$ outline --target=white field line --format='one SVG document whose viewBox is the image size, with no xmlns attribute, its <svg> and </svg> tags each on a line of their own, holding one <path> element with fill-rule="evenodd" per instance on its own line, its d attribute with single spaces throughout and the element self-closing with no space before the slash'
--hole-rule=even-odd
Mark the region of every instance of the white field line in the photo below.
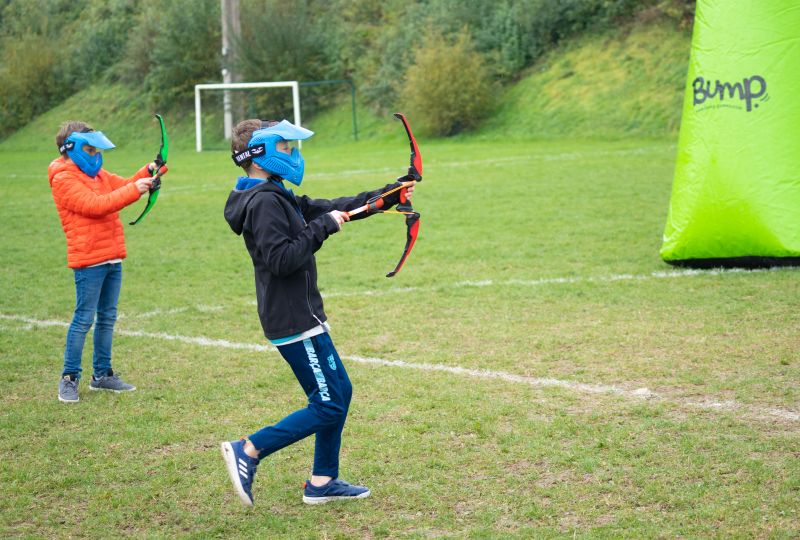
<svg viewBox="0 0 800 540">
<path fill-rule="evenodd" d="M 158 308 L 151 311 L 133 315 L 129 315 L 126 313 L 118 313 L 118 320 L 129 319 L 141 319 L 176 314 L 188 311 L 188 307 L 164 309 Z"/>
<path fill-rule="evenodd" d="M 227 187 L 224 182 L 218 182 L 216 183 L 210 183 L 186 185 L 169 186 L 169 191 L 164 193 L 164 195 L 173 194 L 184 192 L 207 191 L 211 189 L 218 189 L 222 190 Z"/>
<path fill-rule="evenodd" d="M 468 167 L 484 164 L 490 164 L 494 165 L 538 161 L 569 161 L 585 158 L 600 157 L 642 155 L 667 151 L 677 148 L 675 144 L 669 144 L 614 150 L 592 150 L 573 152 L 549 153 L 537 153 L 533 154 L 457 161 L 433 160 L 426 164 L 428 170 Z M 402 172 L 402 167 L 375 167 L 377 168 L 349 170 L 334 172 L 306 172 L 306 177 L 319 179 L 332 178 L 344 178 L 363 175 L 379 175 Z M 216 183 L 199 184 L 174 186 L 160 194 L 161 198 L 170 197 L 184 191 L 199 192 L 205 192 L 220 188 L 221 184 Z M 34 199 L 29 199 L 22 201 L 13 201 L 3 200 L 0 204 L 0 208 L 8 209 L 27 208 L 39 206 L 47 200 L 52 201 L 52 197 L 38 197 Z M 46 174 L 30 173 L 14 173 L 0 176 L 11 179 L 46 178 Z M 387 177 L 384 181 L 388 182 L 392 179 Z"/>
<path fill-rule="evenodd" d="M 592 150 L 576 152 L 546 153 L 538 153 L 523 155 L 455 161 L 442 161 L 432 160 L 425 163 L 427 170 L 444 169 L 458 167 L 471 167 L 475 165 L 488 164 L 496 165 L 500 164 L 539 161 L 569 161 L 584 158 L 618 156 L 642 155 L 667 151 L 677 148 L 674 144 L 615 150 Z M 390 173 L 398 170 L 398 167 L 375 167 L 377 168 L 348 170 L 344 171 L 319 173 L 307 172 L 306 176 L 310 178 L 342 178 L 360 175 Z"/>
<path fill-rule="evenodd" d="M 654 279 L 670 279 L 687 277 L 729 274 L 793 271 L 798 271 L 800 267 L 776 267 L 761 269 L 720 269 L 698 270 L 693 269 L 662 271 L 656 271 L 649 274 L 621 274 L 592 277 L 560 277 L 525 280 L 518 279 L 502 280 L 481 280 L 453 282 L 430 286 L 420 287 L 410 287 L 355 291 L 346 291 L 322 293 L 322 298 L 328 298 L 362 296 L 377 296 L 394 295 L 400 293 L 436 291 L 441 289 L 472 287 L 478 288 L 487 287 L 517 286 L 522 287 L 534 287 L 553 284 L 598 283 L 605 283 L 625 281 L 638 281 Z"/>
<path fill-rule="evenodd" d="M 800 423 L 800 412 L 778 408 L 747 405 L 732 400 L 718 401 L 709 399 L 698 401 L 660 395 L 646 388 L 640 388 L 631 390 L 612 385 L 593 384 L 550 378 L 541 378 L 485 369 L 475 369 L 435 364 L 406 362 L 401 360 L 389 360 L 351 355 L 343 355 L 343 359 L 362 364 L 446 373 L 470 378 L 496 380 L 539 387 L 556 387 L 581 393 L 592 394 L 608 394 L 628 399 L 665 401 L 680 406 L 705 410 L 739 412 L 751 417 L 762 418 L 776 418 Z M 277 352 L 276 347 L 260 344 L 240 343 L 200 336 L 199 337 L 116 329 L 117 335 L 172 341 L 204 347 L 212 347 L 259 352 Z M 13 321 L 24 323 L 20 329 L 30 330 L 36 327 L 69 327 L 69 322 L 53 320 L 40 320 L 28 317 L 0 313 L 0 320 Z"/>
<path fill-rule="evenodd" d="M 614 150 L 592 150 L 552 153 L 546 152 L 500 157 L 453 161 L 441 160 L 443 161 L 433 160 L 426 162 L 426 167 L 466 167 L 481 164 L 488 164 L 509 163 L 525 161 L 563 161 L 583 158 L 617 156 L 641 155 L 674 150 L 677 146 L 673 143 L 665 144 Z M 387 173 L 395 171 L 399 168 L 387 166 L 367 169 L 359 169 L 334 172 L 316 173 L 310 172 L 306 176 L 316 178 L 349 176 L 366 174 Z M 48 177 L 46 173 L 9 173 L 0 175 L 0 178 L 13 179 L 39 179 Z M 175 186 L 170 191 L 186 191 L 195 189 L 191 186 Z M 206 183 L 198 187 L 211 187 L 220 185 L 215 183 Z M 530 144 L 535 149 L 537 145 L 535 142 Z"/>
<path fill-rule="evenodd" d="M 122 336 L 151 338 L 177 342 L 204 347 L 213 347 L 261 352 L 276 352 L 276 348 L 268 345 L 252 344 L 231 342 L 227 340 L 209 338 L 201 336 L 199 337 L 185 336 L 162 333 L 155 333 L 115 328 L 114 333 Z M 54 320 L 40 320 L 22 316 L 8 315 L 0 313 L 0 319 L 27 323 L 22 329 L 31 329 L 36 326 L 41 327 L 69 327 L 69 322 Z"/>
<path fill-rule="evenodd" d="M 193 310 L 206 313 L 215 312 L 219 312 L 224 310 L 224 306 L 214 306 L 198 304 L 190 307 L 186 306 L 182 307 L 165 309 L 157 308 L 151 311 L 142 313 L 134 314 L 118 313 L 118 320 L 127 319 L 140 319 L 156 317 L 173 315 Z"/>
</svg>

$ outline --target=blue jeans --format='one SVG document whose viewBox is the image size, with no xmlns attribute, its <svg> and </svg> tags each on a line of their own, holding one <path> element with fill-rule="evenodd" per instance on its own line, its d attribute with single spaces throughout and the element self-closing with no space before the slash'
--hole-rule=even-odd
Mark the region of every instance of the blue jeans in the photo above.
<svg viewBox="0 0 800 540">
<path fill-rule="evenodd" d="M 122 263 L 115 263 L 85 268 L 74 269 L 76 292 L 76 306 L 73 317 L 67 333 L 64 357 L 64 367 L 62 375 L 73 374 L 80 379 L 82 355 L 86 336 L 96 318 L 94 334 L 93 373 L 95 377 L 106 376 L 111 369 L 112 335 L 117 316 L 117 305 L 121 287 L 122 273 Z"/>
<path fill-rule="evenodd" d="M 268 426 L 248 437 L 262 458 L 312 434 L 316 434 L 313 475 L 338 477 L 341 436 L 352 395 L 352 385 L 329 334 L 324 333 L 306 340 L 278 347 L 279 351 L 290 366 L 308 398 L 308 407 L 292 413 L 273 426 Z"/>
</svg>

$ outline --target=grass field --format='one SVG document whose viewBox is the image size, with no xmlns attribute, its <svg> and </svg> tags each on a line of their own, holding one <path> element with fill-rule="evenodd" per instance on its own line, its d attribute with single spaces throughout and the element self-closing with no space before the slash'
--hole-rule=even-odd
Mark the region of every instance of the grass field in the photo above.
<svg viewBox="0 0 800 540">
<path fill-rule="evenodd" d="M 66 330 L 74 303 L 72 272 L 65 267 L 65 244 L 46 178 L 50 143 L 41 151 L 0 152 L 4 166 L 0 178 L 0 347 L 2 410 L 0 417 L 0 537 L 449 538 L 651 537 L 791 538 L 800 532 L 800 358 L 800 276 L 795 269 L 754 272 L 686 272 L 667 267 L 658 256 L 675 158 L 674 140 L 599 142 L 421 142 L 426 174 L 413 202 L 422 214 L 421 238 L 402 272 L 391 281 L 383 277 L 400 256 L 405 234 L 401 218 L 383 215 L 348 225 L 317 253 L 320 281 L 335 340 L 356 388 L 343 444 L 343 478 L 371 486 L 372 498 L 346 504 L 306 507 L 301 502 L 301 484 L 308 474 L 313 446 L 310 439 L 265 459 L 255 480 L 256 508 L 246 512 L 232 491 L 218 449 L 219 442 L 244 436 L 304 405 L 304 396 L 280 356 L 266 346 L 256 315 L 252 269 L 241 239 L 230 231 L 221 213 L 236 172 L 225 152 L 173 151 L 159 204 L 140 226 L 126 227 L 127 251 L 113 366 L 139 390 L 128 395 L 90 395 L 84 378 L 79 405 L 63 405 L 56 398 Z M 308 174 L 299 192 L 325 198 L 375 188 L 403 173 L 409 150 L 399 126 L 397 140 L 328 147 L 304 146 Z M 152 155 L 122 148 L 106 154 L 106 168 L 127 175 Z M 91 338 L 84 352 L 84 376 L 91 372 Z M 142 201 L 121 213 L 125 222 L 139 213 Z"/>
</svg>

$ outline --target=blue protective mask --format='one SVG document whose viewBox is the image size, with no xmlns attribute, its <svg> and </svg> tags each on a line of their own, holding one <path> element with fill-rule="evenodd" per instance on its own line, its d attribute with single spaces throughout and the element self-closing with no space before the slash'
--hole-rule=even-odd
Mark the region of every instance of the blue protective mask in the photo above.
<svg viewBox="0 0 800 540">
<path fill-rule="evenodd" d="M 103 162 L 102 153 L 97 153 L 92 156 L 82 149 L 84 145 L 92 146 L 100 150 L 105 150 L 115 148 L 115 145 L 101 132 L 95 131 L 86 133 L 74 132 L 69 135 L 59 150 L 66 151 L 68 156 L 79 168 L 83 172 L 88 176 L 94 178 L 100 170 Z"/>
<path fill-rule="evenodd" d="M 304 160 L 299 150 L 295 147 L 290 154 L 277 151 L 276 145 L 279 141 L 304 140 L 312 136 L 313 132 L 304 128 L 293 125 L 286 120 L 273 126 L 255 131 L 247 147 L 251 148 L 263 145 L 263 152 L 253 153 L 252 161 L 269 173 L 279 176 L 297 186 L 301 184 L 304 173 Z"/>
</svg>

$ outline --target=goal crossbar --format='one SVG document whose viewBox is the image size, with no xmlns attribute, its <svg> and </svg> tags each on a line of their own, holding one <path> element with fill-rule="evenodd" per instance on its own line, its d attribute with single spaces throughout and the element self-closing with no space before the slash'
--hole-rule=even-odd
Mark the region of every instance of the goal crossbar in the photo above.
<svg viewBox="0 0 800 540">
<path fill-rule="evenodd" d="M 195 106 L 196 128 L 196 151 L 201 153 L 202 149 L 201 114 L 201 99 L 200 94 L 202 90 L 230 90 L 264 88 L 285 87 L 291 87 L 293 99 L 294 119 L 294 124 L 300 127 L 301 121 L 299 95 L 299 85 L 297 81 L 280 81 L 278 82 L 260 82 L 238 83 L 217 83 L 199 84 L 195 85 Z"/>
</svg>

